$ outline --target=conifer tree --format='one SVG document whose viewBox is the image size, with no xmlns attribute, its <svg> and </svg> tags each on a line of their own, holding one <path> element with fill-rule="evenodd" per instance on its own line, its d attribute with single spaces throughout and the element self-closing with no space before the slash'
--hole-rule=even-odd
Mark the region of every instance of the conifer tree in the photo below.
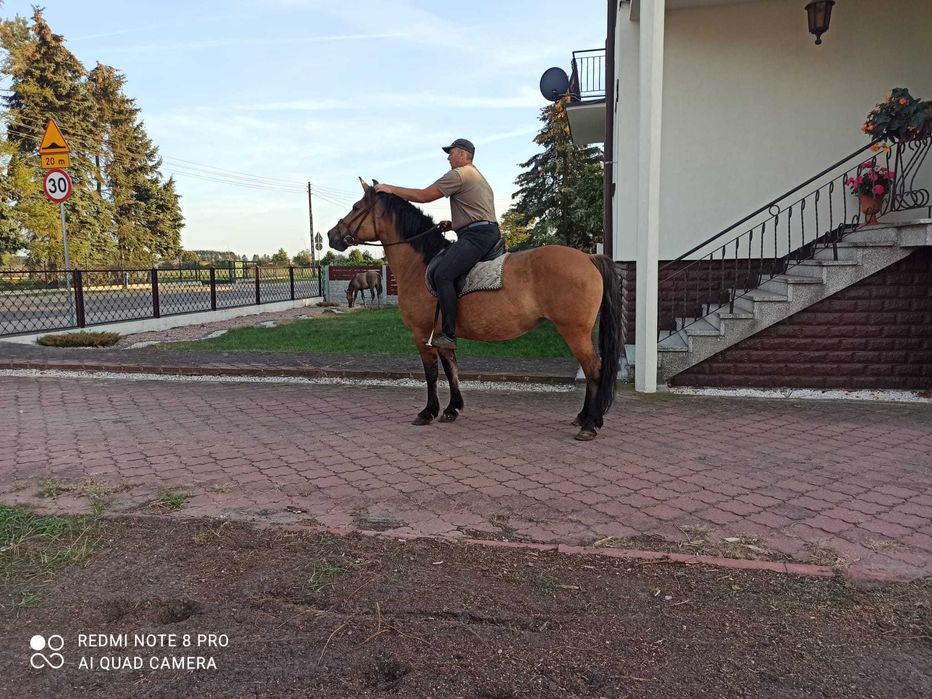
<svg viewBox="0 0 932 699">
<path fill-rule="evenodd" d="M 67 204 L 68 232 L 72 266 L 84 266 L 107 263 L 113 256 L 115 238 L 112 234 L 112 208 L 100 193 L 92 154 L 99 150 L 101 142 L 93 127 L 97 121 L 97 108 L 86 82 L 84 67 L 66 47 L 62 36 L 53 33 L 43 17 L 41 8 L 34 8 L 33 23 L 24 34 L 24 21 L 20 18 L 6 22 L 0 28 L 0 42 L 8 52 L 2 68 L 12 77 L 11 94 L 5 98 L 7 110 L 7 140 L 15 146 L 8 168 L 14 173 L 24 166 L 32 175 L 18 194 L 16 216 L 27 233 L 31 262 L 36 266 L 58 267 L 63 264 L 61 236 L 56 207 L 42 198 L 41 171 L 37 152 L 48 119 L 53 117 L 71 146 L 69 174 L 73 184 L 73 193 Z"/>
<path fill-rule="evenodd" d="M 97 159 L 96 165 L 114 208 L 116 241 L 120 264 L 133 266 L 154 264 L 158 259 L 174 259 L 180 246 L 180 230 L 183 224 L 173 180 L 162 183 L 159 169 L 162 162 L 157 150 L 146 132 L 137 105 L 124 92 L 125 76 L 112 67 L 98 63 L 87 77 L 98 108 L 97 132 L 103 135 L 103 148 Z"/>
<path fill-rule="evenodd" d="M 601 210 L 601 193 L 595 200 L 591 195 L 591 182 L 602 173 L 602 154 L 600 148 L 575 146 L 572 141 L 565 108 L 566 98 L 542 109 L 540 119 L 544 125 L 533 141 L 545 149 L 519 166 L 528 170 L 518 175 L 515 181 L 519 188 L 513 195 L 516 200 L 513 210 L 531 224 L 526 245 L 562 244 L 589 251 L 594 250 L 594 244 L 602 239 Z"/>
</svg>

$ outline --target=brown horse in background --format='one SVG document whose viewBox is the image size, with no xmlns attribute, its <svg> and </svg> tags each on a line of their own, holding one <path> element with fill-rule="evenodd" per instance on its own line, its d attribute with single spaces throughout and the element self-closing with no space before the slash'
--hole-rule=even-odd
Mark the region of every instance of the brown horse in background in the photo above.
<svg viewBox="0 0 932 699">
<path fill-rule="evenodd" d="M 593 440 L 614 398 L 620 348 L 620 286 L 613 261 L 605 255 L 592 255 L 564 246 L 547 246 L 510 254 L 503 268 L 503 289 L 470 293 L 459 300 L 456 337 L 486 341 L 514 339 L 534 329 L 544 318 L 551 321 L 570 347 L 586 376 L 586 394 L 583 407 L 573 423 L 581 427 L 575 439 Z M 455 351 L 439 351 L 423 343 L 434 329 L 436 301 L 424 285 L 427 262 L 450 244 L 431 219 L 418 208 L 393 194 L 378 193 L 360 178 L 365 193 L 348 214 L 328 232 L 330 246 L 339 252 L 363 242 L 381 242 L 398 283 L 398 298 L 402 321 L 411 329 L 424 366 L 428 390 L 428 403 L 413 422 L 418 425 L 429 424 L 439 413 L 438 387 L 438 354 L 450 386 L 450 402 L 440 418 L 441 422 L 455 421 L 464 404 L 460 391 Z M 597 318 L 599 322 L 599 355 L 594 351 L 592 335 Z"/>
<path fill-rule="evenodd" d="M 378 294 L 378 305 L 381 306 L 383 289 L 382 284 L 382 275 L 381 271 L 375 270 L 368 270 L 355 275 L 348 285 L 346 292 L 347 303 L 350 308 L 354 307 L 356 296 L 361 293 L 362 295 L 363 304 L 365 305 L 365 291 L 370 290 L 370 300 L 375 300 Z"/>
</svg>

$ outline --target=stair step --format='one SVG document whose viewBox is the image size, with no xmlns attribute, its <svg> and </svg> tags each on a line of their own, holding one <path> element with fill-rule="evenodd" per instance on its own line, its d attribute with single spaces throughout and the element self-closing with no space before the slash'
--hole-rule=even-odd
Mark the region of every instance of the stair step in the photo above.
<svg viewBox="0 0 932 699">
<path fill-rule="evenodd" d="M 756 302 L 784 302 L 788 301 L 788 297 L 785 295 L 765 290 L 761 288 L 751 290 L 740 297 L 736 298 L 736 302 L 740 300 L 748 300 Z"/>
<path fill-rule="evenodd" d="M 687 334 L 687 336 L 721 336 L 722 332 L 721 329 L 705 319 L 699 319 L 685 326 L 683 329 Z"/>
<path fill-rule="evenodd" d="M 734 313 L 723 312 L 719 312 L 718 315 L 721 319 L 726 320 L 753 320 L 755 316 L 753 313 L 747 312 L 741 312 L 736 310 Z"/>
<path fill-rule="evenodd" d="M 688 344 L 686 339 L 682 334 L 683 330 L 668 335 L 668 331 L 660 331 L 658 334 L 658 350 L 670 352 L 688 352 Z"/>
<path fill-rule="evenodd" d="M 820 284 L 824 282 L 821 279 L 810 276 L 787 274 L 781 274 L 773 277 L 771 281 L 783 282 L 787 284 Z"/>
<path fill-rule="evenodd" d="M 831 266 L 856 266 L 861 264 L 855 260 L 815 259 L 805 260 L 798 263 L 797 266 L 816 266 L 820 267 Z"/>
<path fill-rule="evenodd" d="M 735 299 L 735 308 L 736 312 L 744 314 L 754 315 L 754 303 L 771 303 L 788 302 L 788 296 L 757 288 Z"/>
<path fill-rule="evenodd" d="M 848 234 L 844 238 L 845 242 L 869 243 L 878 242 L 886 242 L 895 244 L 898 239 L 898 230 L 896 227 L 882 226 L 878 228 L 866 228 L 860 229 Z"/>
</svg>

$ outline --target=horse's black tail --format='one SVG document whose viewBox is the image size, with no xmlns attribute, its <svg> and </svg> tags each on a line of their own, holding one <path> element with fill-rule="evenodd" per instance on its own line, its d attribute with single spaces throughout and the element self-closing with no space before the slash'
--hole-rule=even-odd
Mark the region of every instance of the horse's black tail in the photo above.
<svg viewBox="0 0 932 699">
<path fill-rule="evenodd" d="M 592 255 L 590 259 L 600 272 L 603 280 L 603 298 L 600 306 L 598 347 L 602 365 L 600 376 L 596 406 L 600 414 L 604 416 L 614 401 L 621 348 L 621 295 L 619 277 L 613 260 L 605 255 Z"/>
</svg>

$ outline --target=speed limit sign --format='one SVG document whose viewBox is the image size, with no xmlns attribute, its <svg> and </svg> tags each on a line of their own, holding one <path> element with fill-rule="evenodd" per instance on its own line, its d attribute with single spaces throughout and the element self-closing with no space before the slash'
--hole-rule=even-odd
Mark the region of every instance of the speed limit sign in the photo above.
<svg viewBox="0 0 932 699">
<path fill-rule="evenodd" d="M 52 169 L 45 174 L 43 185 L 45 194 L 52 202 L 61 203 L 68 199 L 72 193 L 72 183 L 70 177 L 64 170 L 58 169 Z"/>
</svg>

